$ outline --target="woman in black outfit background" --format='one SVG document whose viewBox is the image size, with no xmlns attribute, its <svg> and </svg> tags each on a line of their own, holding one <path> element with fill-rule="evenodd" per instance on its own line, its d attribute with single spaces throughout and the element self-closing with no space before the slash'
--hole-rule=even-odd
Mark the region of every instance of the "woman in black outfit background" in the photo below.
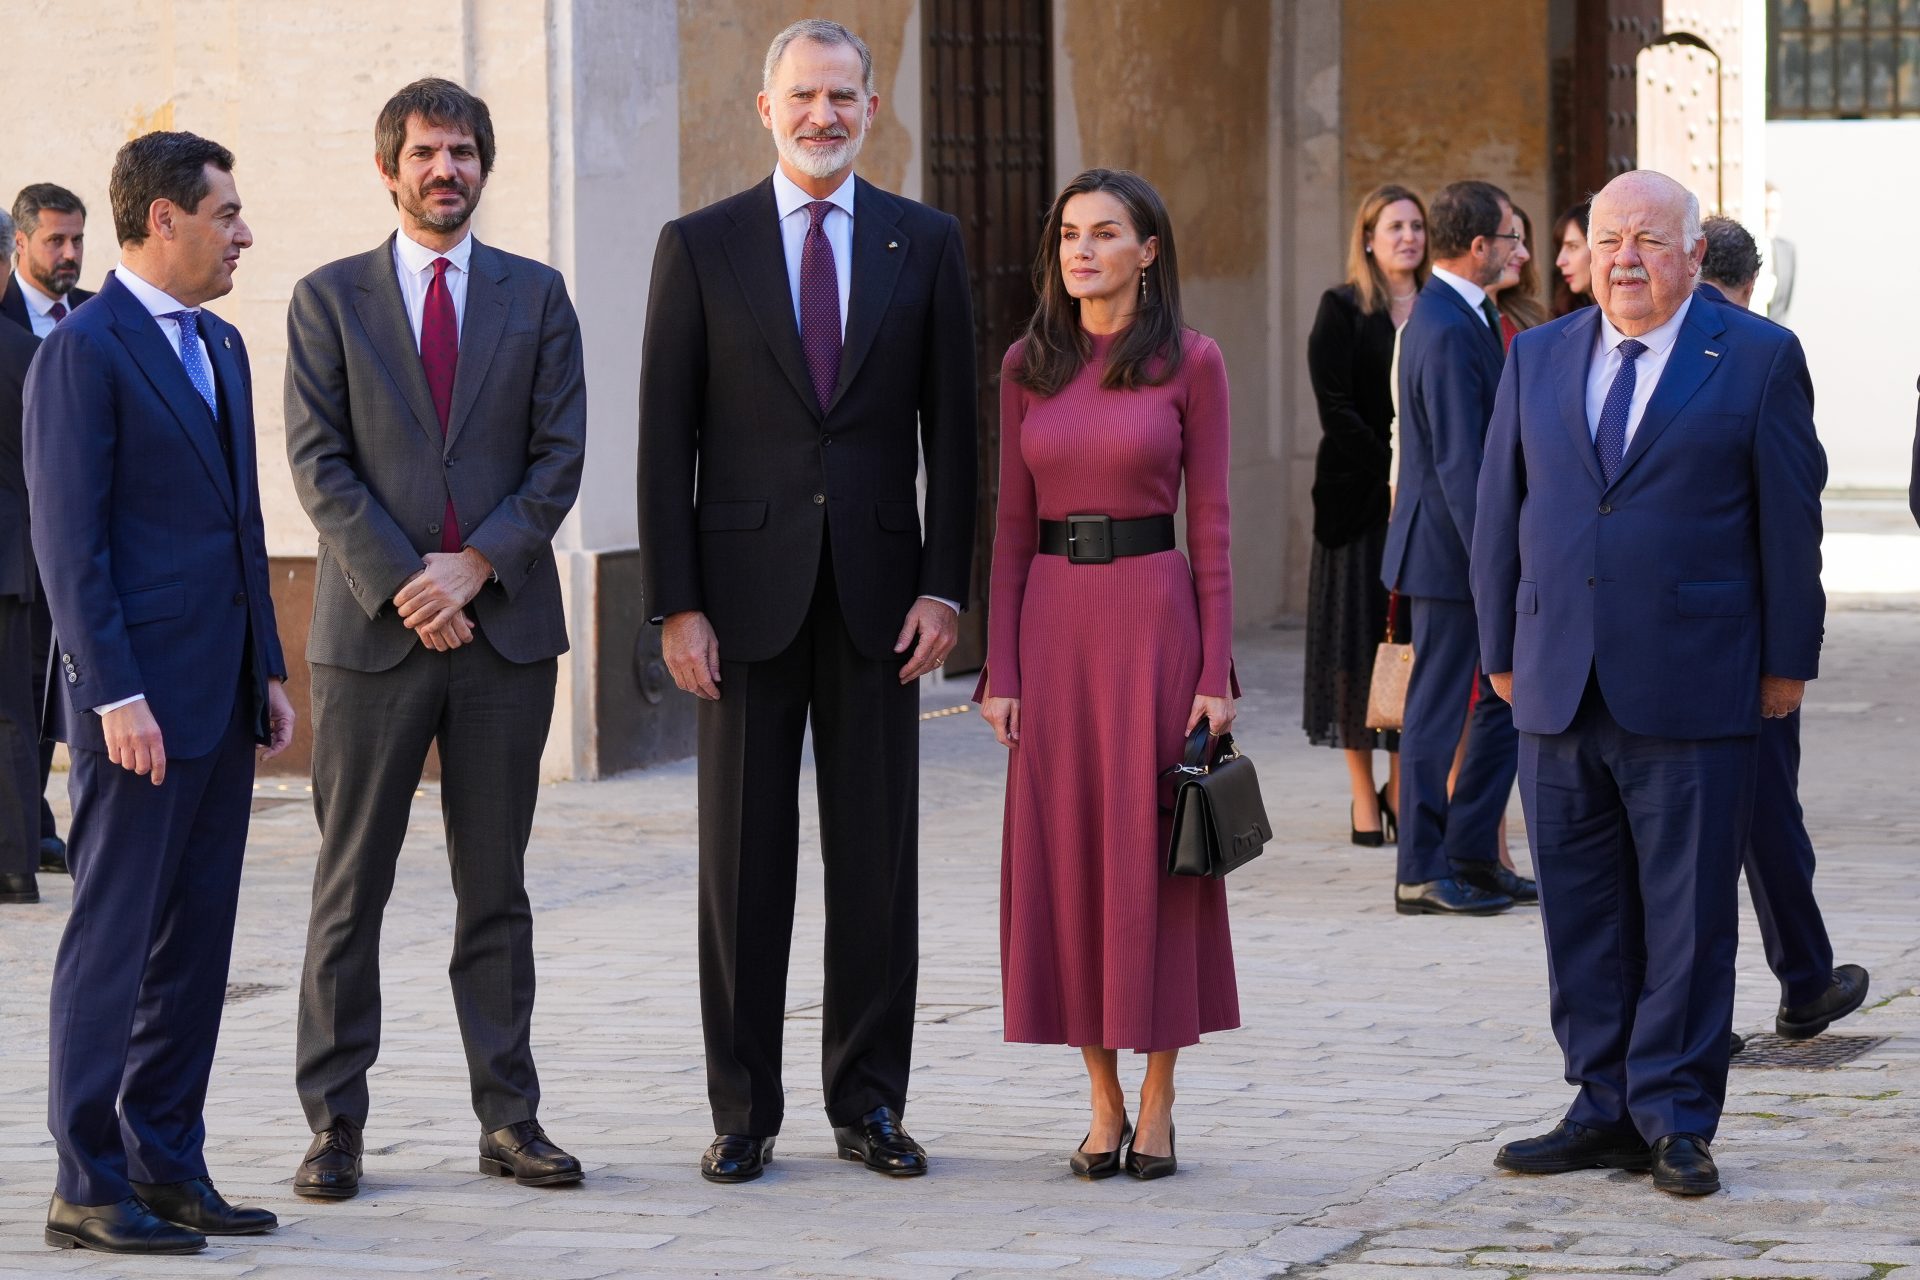
<svg viewBox="0 0 1920 1280">
<path fill-rule="evenodd" d="M 1387 624 L 1388 594 L 1379 576 L 1390 507 L 1392 397 L 1390 372 L 1397 329 L 1406 321 L 1429 270 L 1424 206 L 1411 189 L 1387 184 L 1368 194 L 1356 212 L 1349 248 L 1346 283 L 1325 291 L 1308 342 L 1308 365 L 1323 431 L 1313 483 L 1314 533 L 1310 574 L 1303 725 L 1312 743 L 1345 751 L 1353 796 L 1350 824 L 1354 844 L 1379 847 L 1395 827 L 1398 733 L 1369 730 L 1364 723 L 1374 656 Z M 1389 751 L 1389 782 L 1376 792 L 1373 751 Z"/>
</svg>

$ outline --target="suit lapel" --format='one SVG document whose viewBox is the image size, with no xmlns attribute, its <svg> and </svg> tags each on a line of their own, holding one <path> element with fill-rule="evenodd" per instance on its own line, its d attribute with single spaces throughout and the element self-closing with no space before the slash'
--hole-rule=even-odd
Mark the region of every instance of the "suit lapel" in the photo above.
<svg viewBox="0 0 1920 1280">
<path fill-rule="evenodd" d="M 412 413 L 417 425 L 437 451 L 443 443 L 437 417 L 399 287 L 393 255 L 393 237 L 363 258 L 354 308 L 375 352 Z"/>
<path fill-rule="evenodd" d="M 114 327 L 129 353 L 181 427 L 231 512 L 236 507 L 228 461 L 215 433 L 215 422 L 199 392 L 192 386 L 181 359 L 151 315 L 125 287 L 110 287 L 103 291 L 103 301 L 114 308 Z"/>
<path fill-rule="evenodd" d="M 1696 300 L 1676 337 L 1673 349 L 1615 476 L 1616 486 L 1645 454 L 1718 366 L 1726 345 L 1718 339 L 1725 330 L 1716 306 Z"/>
<path fill-rule="evenodd" d="M 232 346 L 233 328 L 203 310 L 201 330 L 206 339 L 222 401 L 227 411 L 221 425 L 228 435 L 231 454 L 231 473 L 236 486 L 236 507 L 243 512 L 248 507 L 248 496 L 255 486 L 248 481 L 256 475 L 254 453 L 254 426 L 250 397 Z"/>
<path fill-rule="evenodd" d="M 12 271 L 6 271 L 4 289 L 0 294 L 0 313 L 21 327 L 31 332 L 31 321 L 27 311 L 23 294 Z"/>
<path fill-rule="evenodd" d="M 1552 352 L 1553 382 L 1556 389 L 1560 417 L 1574 445 L 1575 452 L 1597 485 L 1604 487 L 1586 411 L 1586 389 L 1599 313 L 1597 307 L 1584 308 L 1562 332 Z"/>
<path fill-rule="evenodd" d="M 846 393 L 878 334 L 910 245 L 894 221 L 892 204 L 879 190 L 863 180 L 856 180 L 849 309 L 836 389 L 828 410 Z"/>
<path fill-rule="evenodd" d="M 737 221 L 724 242 L 728 259 L 751 312 L 773 356 L 810 412 L 822 416 L 802 351 L 772 186 L 771 176 L 752 191 L 752 199 L 746 202 L 744 219 Z M 852 281 L 857 288 L 859 278 L 856 273 Z M 856 217 L 856 236 L 861 220 Z"/>
<path fill-rule="evenodd" d="M 460 333 L 458 361 L 448 420 L 447 442 L 450 446 L 471 413 L 506 325 L 509 307 L 505 284 L 509 274 L 506 258 L 475 239 L 469 259 L 469 276 Z"/>
</svg>

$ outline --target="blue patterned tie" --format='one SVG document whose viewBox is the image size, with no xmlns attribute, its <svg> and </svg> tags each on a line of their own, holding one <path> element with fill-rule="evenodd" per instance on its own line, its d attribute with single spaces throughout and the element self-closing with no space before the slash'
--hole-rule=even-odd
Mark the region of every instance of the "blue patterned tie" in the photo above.
<svg viewBox="0 0 1920 1280">
<path fill-rule="evenodd" d="M 1594 444 L 1604 481 L 1610 486 L 1618 472 L 1625 450 L 1630 409 L 1636 385 L 1635 361 L 1646 349 L 1645 344 L 1629 337 L 1618 344 L 1621 362 L 1604 401 L 1594 440 Z"/>
<path fill-rule="evenodd" d="M 161 317 L 174 320 L 179 326 L 181 359 L 189 380 L 205 402 L 210 412 L 218 420 L 217 396 L 208 368 L 208 364 L 201 351 L 202 346 L 198 330 L 198 312 L 190 309 L 167 314 Z"/>
</svg>

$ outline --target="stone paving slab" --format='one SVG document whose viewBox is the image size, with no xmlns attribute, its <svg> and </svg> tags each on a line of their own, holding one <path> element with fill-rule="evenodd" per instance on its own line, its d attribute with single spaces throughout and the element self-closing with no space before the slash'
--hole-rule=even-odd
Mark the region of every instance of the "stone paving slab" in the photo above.
<svg viewBox="0 0 1920 1280">
<path fill-rule="evenodd" d="M 1063 1163 L 1085 1127 L 1083 1078 L 1071 1050 L 1000 1042 L 997 932 L 998 840 L 1004 756 L 972 715 L 924 725 L 921 1013 L 909 1123 L 936 1157 L 931 1177 L 895 1184 L 835 1158 L 818 1088 L 821 930 L 817 856 L 804 857 L 787 1030 L 789 1117 L 772 1173 L 760 1183 L 724 1189 L 700 1181 L 694 1163 L 708 1136 L 694 959 L 693 771 L 690 762 L 606 782 L 546 787 L 528 863 L 542 986 L 534 1026 L 548 1129 L 587 1163 L 584 1187 L 540 1192 L 477 1173 L 465 1073 L 445 978 L 452 907 L 433 787 L 418 803 L 383 935 L 386 1029 L 369 1127 L 366 1190 L 356 1201 L 317 1205 L 291 1196 L 289 1179 L 308 1139 L 291 1084 L 294 1009 L 316 835 L 299 783 L 265 783 L 249 852 L 232 980 L 264 988 L 229 1005 L 209 1110 L 209 1159 L 222 1188 L 282 1214 L 275 1236 L 225 1241 L 194 1259 L 133 1261 L 47 1250 L 38 1236 L 54 1162 L 45 1127 L 45 993 L 68 885 L 45 879 L 46 903 L 0 914 L 0 1275 L 109 1277 L 532 1276 L 571 1280 L 618 1276 L 898 1277 L 902 1280 L 1197 1276 L 1214 1279 L 1493 1280 L 1504 1277 L 1832 1280 L 1920 1280 L 1920 948 L 1916 936 L 1920 690 L 1909 674 L 1920 634 L 1920 601 L 1849 600 L 1829 617 L 1826 668 L 1806 712 L 1804 798 L 1821 856 L 1820 893 L 1841 955 L 1874 971 L 1873 1008 L 1835 1029 L 1889 1039 L 1836 1070 L 1737 1069 L 1719 1152 L 1728 1192 L 1694 1203 L 1653 1193 L 1644 1176 L 1599 1172 L 1543 1179 L 1500 1174 L 1489 1163 L 1497 1143 L 1549 1124 L 1569 1098 L 1550 1031 L 1537 914 L 1457 921 L 1394 915 L 1391 853 L 1347 844 L 1344 769 L 1337 755 L 1305 746 L 1298 729 L 1301 633 L 1269 630 L 1241 637 L 1238 666 L 1248 694 L 1236 736 L 1259 766 L 1279 839 L 1229 885 L 1245 1029 L 1213 1037 L 1181 1063 L 1181 1176 L 1154 1183 L 1074 1181 Z M 1742 1030 L 1767 1029 L 1777 994 L 1746 918 L 1737 1019 Z M 959 703 L 969 689 L 959 680 L 924 691 L 929 710 Z M 817 817 L 804 804 L 803 838 L 817 841 Z"/>
</svg>

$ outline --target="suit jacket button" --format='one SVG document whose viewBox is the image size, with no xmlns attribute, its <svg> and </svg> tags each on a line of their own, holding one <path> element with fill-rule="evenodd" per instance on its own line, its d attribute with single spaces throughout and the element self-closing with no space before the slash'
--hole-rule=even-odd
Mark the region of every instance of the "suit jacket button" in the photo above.
<svg viewBox="0 0 1920 1280">
<path fill-rule="evenodd" d="M 441 531 L 441 526 L 437 523 L 431 523 L 428 527 L 428 533 L 432 535 L 438 535 Z"/>
<path fill-rule="evenodd" d="M 1595 586 L 1596 580 L 1594 577 L 1588 577 L 1586 581 L 1590 588 Z"/>
<path fill-rule="evenodd" d="M 1603 503 L 1598 507 L 1599 513 L 1603 515 L 1610 514 L 1612 510 L 1611 504 Z"/>
<path fill-rule="evenodd" d="M 812 500 L 815 505 L 823 505 L 826 500 L 825 495 L 820 493 L 816 493 L 812 496 Z"/>
<path fill-rule="evenodd" d="M 246 605 L 248 597 L 245 591 L 235 593 L 233 599 L 233 603 L 237 605 Z"/>
<path fill-rule="evenodd" d="M 66 678 L 70 684 L 77 684 L 78 678 L 77 673 L 76 673 L 70 669 L 67 673 Z"/>
</svg>

